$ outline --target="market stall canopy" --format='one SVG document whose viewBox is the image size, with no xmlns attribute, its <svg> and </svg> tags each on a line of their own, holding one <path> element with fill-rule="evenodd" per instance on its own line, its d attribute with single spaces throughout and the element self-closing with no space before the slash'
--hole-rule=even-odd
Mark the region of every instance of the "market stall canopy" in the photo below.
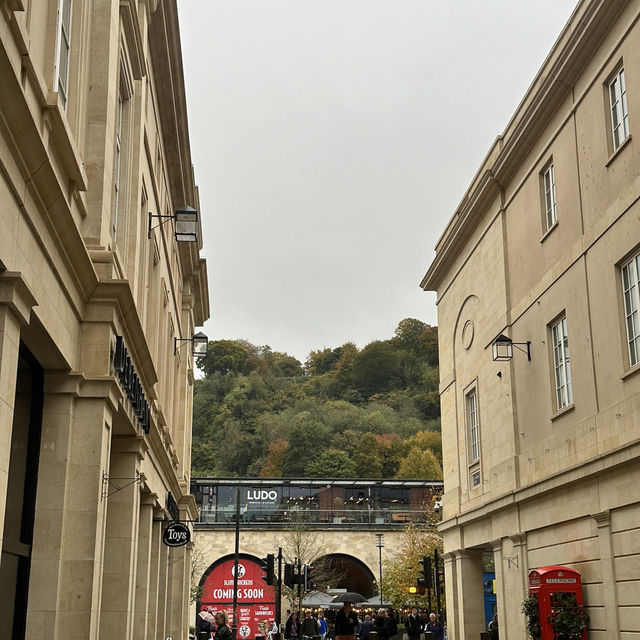
<svg viewBox="0 0 640 640">
<path fill-rule="evenodd" d="M 311 591 L 303 598 L 302 603 L 302 608 L 316 608 L 327 607 L 331 603 L 335 596 L 323 592 L 317 591 Z"/>
</svg>

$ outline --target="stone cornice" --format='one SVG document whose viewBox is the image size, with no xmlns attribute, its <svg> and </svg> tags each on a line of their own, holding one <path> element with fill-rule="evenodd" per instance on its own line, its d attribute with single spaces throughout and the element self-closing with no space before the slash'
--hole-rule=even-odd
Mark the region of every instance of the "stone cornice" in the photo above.
<svg viewBox="0 0 640 640">
<path fill-rule="evenodd" d="M 497 139 L 479 170 L 477 175 L 436 246 L 436 255 L 420 285 L 424 290 L 437 291 L 449 269 L 486 212 L 484 208 L 500 185 L 505 185 L 512 178 L 531 148 L 532 143 L 541 133 L 553 113 L 566 97 L 590 58 L 627 4 L 629 0 L 583 0 L 571 17 L 502 136 Z"/>
<path fill-rule="evenodd" d="M 152 399 L 155 397 L 153 389 L 158 380 L 157 374 L 140 321 L 128 280 L 109 280 L 100 282 L 93 291 L 87 303 L 85 321 L 103 321 L 108 320 L 95 309 L 105 304 L 116 309 L 127 347 L 132 354 L 136 369 L 145 389 L 148 398 Z"/>
<path fill-rule="evenodd" d="M 146 62 L 144 57 L 143 42 L 138 19 L 135 0 L 120 0 L 120 12 L 122 19 L 124 32 L 127 41 L 131 64 L 133 75 L 136 80 L 139 80 L 147 74 Z"/>
<path fill-rule="evenodd" d="M 25 325 L 29 323 L 32 308 L 37 305 L 37 301 L 22 277 L 22 273 L 6 271 L 0 274 L 0 303 L 8 306 L 21 324 Z"/>
<path fill-rule="evenodd" d="M 617 467 L 621 467 L 626 464 L 635 464 L 640 456 L 640 441 L 636 441 L 629 445 L 626 445 L 608 453 L 580 464 L 570 469 L 558 473 L 515 491 L 501 496 L 476 508 L 441 522 L 437 530 L 443 532 L 449 531 L 487 518 L 499 511 L 513 506 L 525 501 L 584 481 L 585 477 L 594 478 Z M 597 514 L 586 514 L 596 518 Z"/>
<path fill-rule="evenodd" d="M 194 315 L 196 326 L 202 326 L 209 316 L 208 286 L 205 261 L 198 255 L 202 247 L 202 214 L 200 207 L 198 190 L 195 184 L 191 154 L 178 17 L 176 0 L 160 0 L 150 24 L 150 54 L 166 164 L 167 175 L 174 210 L 187 204 L 199 211 L 198 226 L 198 243 L 178 243 L 178 252 L 184 278 L 188 281 L 195 296 Z"/>
</svg>

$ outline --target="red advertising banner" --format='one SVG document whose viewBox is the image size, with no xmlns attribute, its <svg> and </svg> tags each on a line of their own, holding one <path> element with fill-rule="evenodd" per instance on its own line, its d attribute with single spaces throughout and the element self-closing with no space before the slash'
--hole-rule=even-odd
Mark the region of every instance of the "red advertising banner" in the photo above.
<svg viewBox="0 0 640 640">
<path fill-rule="evenodd" d="M 243 640 L 253 638 L 257 635 L 266 635 L 266 630 L 269 622 L 275 618 L 275 588 L 266 584 L 262 578 L 264 572 L 258 562 L 245 558 L 240 558 L 238 566 L 237 628 L 238 638 Z M 234 559 L 230 558 L 222 562 L 213 568 L 207 577 L 203 585 L 201 595 L 201 610 L 207 610 L 213 613 L 220 610 L 225 610 L 229 617 L 231 625 L 233 615 Z"/>
</svg>

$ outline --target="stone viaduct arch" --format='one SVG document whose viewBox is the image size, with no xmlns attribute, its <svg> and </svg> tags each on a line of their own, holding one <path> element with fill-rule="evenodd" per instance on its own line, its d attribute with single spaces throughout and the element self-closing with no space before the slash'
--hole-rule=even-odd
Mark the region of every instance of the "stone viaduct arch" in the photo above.
<svg viewBox="0 0 640 640">
<path fill-rule="evenodd" d="M 353 557 L 364 564 L 374 576 L 378 576 L 379 568 L 378 548 L 376 546 L 376 530 L 310 530 L 310 535 L 314 535 L 322 549 L 322 555 L 344 555 Z M 199 579 L 209 566 L 221 557 L 234 553 L 235 533 L 233 527 L 223 529 L 196 529 L 192 538 L 200 563 Z M 255 529 L 240 531 L 239 552 L 260 557 L 277 551 L 287 533 L 287 529 Z M 387 554 L 395 552 L 399 548 L 403 534 L 402 530 L 384 530 L 384 538 L 383 561 Z"/>
</svg>

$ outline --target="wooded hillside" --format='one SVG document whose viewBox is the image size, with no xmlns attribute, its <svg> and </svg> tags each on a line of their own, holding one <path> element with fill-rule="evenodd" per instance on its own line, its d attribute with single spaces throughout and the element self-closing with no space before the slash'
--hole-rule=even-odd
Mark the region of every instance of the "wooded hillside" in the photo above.
<svg viewBox="0 0 640 640">
<path fill-rule="evenodd" d="M 400 321 L 392 339 L 372 342 L 360 350 L 352 343 L 311 352 L 304 365 L 291 356 L 241 340 L 210 341 L 208 355 L 197 362 L 205 377 L 195 382 L 192 457 L 192 475 L 281 477 L 442 478 L 438 382 L 437 328 L 411 318 Z"/>
</svg>

